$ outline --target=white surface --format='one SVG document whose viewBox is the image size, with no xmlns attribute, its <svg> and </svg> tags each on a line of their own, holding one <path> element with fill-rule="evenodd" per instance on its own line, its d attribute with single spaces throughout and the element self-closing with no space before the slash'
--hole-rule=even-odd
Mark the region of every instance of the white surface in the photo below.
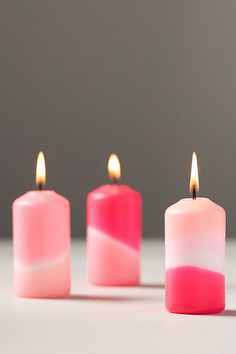
<svg viewBox="0 0 236 354">
<path fill-rule="evenodd" d="M 145 241 L 143 248 L 143 286 L 136 288 L 109 288 L 88 286 L 85 281 L 85 243 L 73 243 L 72 252 L 72 293 L 71 298 L 62 300 L 36 300 L 15 298 L 12 288 L 12 256 L 11 243 L 1 242 L 0 247 L 0 341 L 0 354 L 26 354 L 85 354 L 89 353 L 104 354 L 156 354 L 171 353 L 192 354 L 196 353 L 217 354 L 235 354 L 236 314 L 236 242 L 228 242 L 226 267 L 227 275 L 227 310 L 221 315 L 200 316 L 180 315 L 169 314 L 164 308 L 164 246 L 162 242 L 154 241 Z"/>
</svg>

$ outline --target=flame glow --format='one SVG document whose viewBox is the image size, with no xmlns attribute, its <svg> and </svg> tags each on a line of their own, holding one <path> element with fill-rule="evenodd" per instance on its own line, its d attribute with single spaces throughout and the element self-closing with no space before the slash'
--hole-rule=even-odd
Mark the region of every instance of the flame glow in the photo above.
<svg viewBox="0 0 236 354">
<path fill-rule="evenodd" d="M 45 160 L 43 152 L 40 151 L 38 155 L 36 169 L 36 184 L 39 185 L 44 185 L 46 182 L 46 169 Z"/>
<path fill-rule="evenodd" d="M 121 176 L 121 169 L 119 160 L 116 154 L 111 154 L 108 161 L 108 174 L 110 179 L 115 180 L 119 180 Z"/>
<path fill-rule="evenodd" d="M 190 192 L 192 193 L 194 189 L 198 192 L 199 190 L 199 182 L 198 169 L 197 156 L 195 152 L 193 152 L 192 157 L 191 178 L 190 176 L 190 186 L 189 184 Z"/>
</svg>

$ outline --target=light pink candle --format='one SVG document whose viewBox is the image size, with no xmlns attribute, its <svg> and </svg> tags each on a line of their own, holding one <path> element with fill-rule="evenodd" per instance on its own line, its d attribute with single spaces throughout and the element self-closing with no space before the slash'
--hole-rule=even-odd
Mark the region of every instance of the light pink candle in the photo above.
<svg viewBox="0 0 236 354">
<path fill-rule="evenodd" d="M 43 155 L 41 152 L 38 157 L 37 172 L 37 183 L 40 190 L 30 191 L 15 200 L 13 204 L 13 237 L 14 259 L 14 283 L 15 291 L 18 296 L 32 298 L 55 298 L 68 296 L 70 291 L 70 205 L 68 200 L 55 192 L 50 190 L 41 190 L 44 183 L 45 168 Z"/>
<path fill-rule="evenodd" d="M 110 176 L 114 183 L 102 186 L 90 192 L 87 198 L 87 273 L 89 282 L 95 285 L 102 285 L 107 286 L 112 285 L 116 286 L 135 285 L 139 284 L 140 278 L 140 252 L 142 232 L 142 198 L 140 194 L 126 185 L 117 184 L 120 173 L 119 161 L 116 155 L 111 155 L 108 166 L 110 172 Z"/>
<path fill-rule="evenodd" d="M 196 155 L 193 156 L 191 187 L 193 194 L 193 199 L 189 198 L 183 199 L 171 206 L 166 210 L 165 217 L 166 285 L 166 306 L 169 312 L 191 314 L 204 314 L 221 312 L 225 307 L 225 288 L 224 265 L 225 243 L 225 227 L 226 219 L 224 209 L 207 198 L 196 197 L 196 192 L 198 188 L 198 177 L 193 175 L 194 169 L 197 174 L 197 166 Z"/>
</svg>

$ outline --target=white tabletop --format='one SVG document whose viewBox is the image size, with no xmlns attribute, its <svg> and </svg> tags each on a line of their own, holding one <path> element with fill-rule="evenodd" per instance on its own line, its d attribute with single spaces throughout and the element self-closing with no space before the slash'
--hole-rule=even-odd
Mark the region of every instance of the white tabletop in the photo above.
<svg viewBox="0 0 236 354">
<path fill-rule="evenodd" d="M 226 273 L 227 277 L 227 309 L 223 314 L 203 316 L 177 315 L 168 313 L 164 306 L 164 245 L 162 241 L 152 240 L 146 240 L 143 246 L 142 275 L 143 286 L 134 288 L 130 287 L 120 288 L 91 287 L 85 283 L 85 243 L 74 242 L 72 248 L 72 294 L 69 299 L 57 300 L 36 300 L 15 298 L 12 287 L 12 251 L 10 242 L 1 242 L 0 247 L 0 350 L 0 354 L 48 354 L 88 354 L 150 354 L 162 354 L 166 353 L 183 354 L 228 354 L 235 353 L 236 315 L 236 242 L 229 241 L 227 247 Z"/>
</svg>

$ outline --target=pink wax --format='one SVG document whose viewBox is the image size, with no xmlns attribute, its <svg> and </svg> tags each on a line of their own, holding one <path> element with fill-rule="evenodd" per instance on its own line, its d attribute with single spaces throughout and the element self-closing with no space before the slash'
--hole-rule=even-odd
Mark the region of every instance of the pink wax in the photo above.
<svg viewBox="0 0 236 354">
<path fill-rule="evenodd" d="M 220 312 L 224 310 L 225 304 L 224 300 L 225 296 L 225 279 L 223 274 L 196 267 L 187 266 L 186 266 L 167 269 L 166 273 L 166 304 L 167 308 L 170 312 L 188 314 L 207 314 Z"/>
<path fill-rule="evenodd" d="M 99 285 L 135 285 L 139 284 L 140 278 L 140 252 L 142 229 L 142 198 L 140 194 L 126 185 L 114 184 L 102 186 L 89 193 L 87 199 L 87 271 L 88 279 L 92 284 Z"/>
<path fill-rule="evenodd" d="M 21 297 L 38 298 L 55 298 L 68 296 L 70 291 L 70 205 L 68 200 L 53 191 L 30 191 L 25 194 L 14 201 L 13 206 L 13 237 L 14 259 L 14 285 L 16 294 Z"/>
<path fill-rule="evenodd" d="M 192 314 L 204 314 L 220 312 L 224 309 L 225 301 L 224 264 L 225 242 L 225 212 L 223 208 L 206 198 L 198 198 L 195 200 L 186 198 L 181 200 L 167 209 L 165 215 L 165 249 L 166 255 L 165 259 L 166 265 L 166 307 L 170 312 Z"/>
</svg>

